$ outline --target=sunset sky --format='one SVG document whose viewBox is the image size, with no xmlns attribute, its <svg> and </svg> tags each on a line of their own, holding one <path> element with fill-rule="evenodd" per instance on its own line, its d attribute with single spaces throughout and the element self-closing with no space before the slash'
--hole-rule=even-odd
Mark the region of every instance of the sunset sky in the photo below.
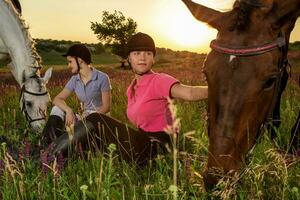
<svg viewBox="0 0 300 200">
<path fill-rule="evenodd" d="M 93 33 L 90 28 L 91 23 L 96 21 L 101 22 L 102 11 L 106 10 L 112 12 L 115 10 L 120 11 L 127 17 L 131 18 L 138 23 L 138 31 L 144 32 L 150 34 L 154 39 L 158 47 L 163 47 L 170 48 L 174 50 L 185 50 L 197 52 L 207 52 L 209 49 L 209 42 L 216 37 L 216 31 L 210 28 L 203 23 L 196 21 L 181 0 L 20 0 L 23 12 L 23 17 L 29 26 L 32 37 L 37 38 L 64 40 L 74 40 L 83 42 L 94 43 L 98 42 L 96 37 Z M 194 1 L 219 10 L 225 11 L 231 8 L 234 0 L 194 0 Z M 300 40 L 300 20 L 298 20 L 291 37 L 291 41 Z"/>
</svg>

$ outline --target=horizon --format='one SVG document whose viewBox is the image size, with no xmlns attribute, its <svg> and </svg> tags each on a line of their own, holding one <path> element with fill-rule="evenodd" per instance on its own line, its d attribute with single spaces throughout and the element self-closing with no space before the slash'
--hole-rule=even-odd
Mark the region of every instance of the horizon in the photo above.
<svg viewBox="0 0 300 200">
<path fill-rule="evenodd" d="M 125 0 L 127 1 L 113 0 L 108 1 L 100 0 L 89 0 L 85 1 L 75 0 L 64 0 L 64 2 L 57 0 L 45 0 L 41 1 L 29 0 L 20 0 L 22 8 L 22 15 L 27 25 L 29 25 L 29 30 L 33 38 L 43 39 L 64 40 L 79 41 L 83 43 L 99 43 L 99 41 L 90 28 L 91 22 L 101 22 L 102 12 L 105 10 L 111 12 L 115 10 L 122 12 L 126 18 L 132 18 L 138 25 L 137 30 L 151 35 L 155 41 L 157 47 L 162 48 L 168 48 L 177 51 L 185 51 L 201 53 L 207 53 L 210 49 L 208 43 L 216 37 L 217 31 L 198 21 L 194 18 L 182 1 L 166 0 L 144 0 L 142 4 L 139 0 Z M 201 3 L 206 6 L 222 11 L 231 10 L 234 0 L 194 0 L 194 2 Z M 297 20 L 295 27 L 291 35 L 290 42 L 300 41 L 300 20 Z M 54 15 L 52 10 L 56 10 Z"/>
</svg>

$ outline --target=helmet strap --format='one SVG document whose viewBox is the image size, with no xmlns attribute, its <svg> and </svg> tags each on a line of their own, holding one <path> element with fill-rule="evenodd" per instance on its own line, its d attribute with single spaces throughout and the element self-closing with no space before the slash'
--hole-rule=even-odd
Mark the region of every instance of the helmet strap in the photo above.
<svg viewBox="0 0 300 200">
<path fill-rule="evenodd" d="M 81 72 L 80 71 L 80 65 L 78 59 L 78 57 L 75 57 L 76 62 L 77 66 L 77 73 Z"/>
</svg>

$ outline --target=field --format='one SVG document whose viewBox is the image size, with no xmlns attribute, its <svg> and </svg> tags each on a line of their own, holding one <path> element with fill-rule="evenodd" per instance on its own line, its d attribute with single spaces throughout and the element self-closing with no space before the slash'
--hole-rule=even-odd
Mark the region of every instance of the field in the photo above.
<svg viewBox="0 0 300 200">
<path fill-rule="evenodd" d="M 296 119 L 300 106 L 299 99 L 300 92 L 296 82 L 297 76 L 293 75 L 284 94 L 281 108 L 283 124 L 278 131 L 279 136 L 273 143 L 266 132 L 258 143 L 251 156 L 248 164 L 243 171 L 235 177 L 222 179 L 215 190 L 211 192 L 205 192 L 201 174 L 206 162 L 208 141 L 206 125 L 207 114 L 205 101 L 193 103 L 180 101 L 174 103 L 177 109 L 177 118 L 181 121 L 179 142 L 176 148 L 179 152 L 177 156 L 170 155 L 160 156 L 146 167 L 141 169 L 119 160 L 117 153 L 112 146 L 104 156 L 100 153 L 83 158 L 76 156 L 67 160 L 63 159 L 51 163 L 47 166 L 42 166 L 40 161 L 33 159 L 29 155 L 36 145 L 39 136 L 33 134 L 29 131 L 26 138 L 26 122 L 19 109 L 18 99 L 19 95 L 19 88 L 10 73 L 3 69 L 0 73 L 0 136 L 5 136 L 10 138 L 14 146 L 19 149 L 19 154 L 23 156 L 22 160 L 17 162 L 9 158 L 7 151 L 8 145 L 1 144 L 0 151 L 0 199 L 117 199 L 269 199 L 300 199 L 300 165 L 297 159 L 286 159 L 283 154 L 279 154 L 277 150 L 280 146 L 284 149 L 288 142 L 290 129 Z M 183 83 L 191 85 L 206 84 L 201 69 L 204 57 L 174 57 L 165 55 L 160 57 L 154 71 L 167 73 L 177 78 Z M 118 69 L 119 63 L 111 63 L 107 61 L 99 62 L 95 66 L 109 75 L 112 83 L 113 103 L 111 115 L 116 118 L 127 123 L 131 126 L 126 117 L 126 100 L 125 91 L 133 77 L 132 72 L 128 70 Z M 55 96 L 62 88 L 70 76 L 63 65 L 51 65 L 55 69 L 48 85 L 51 97 Z M 293 58 L 292 62 L 296 73 L 300 67 L 298 58 Z M 78 103 L 74 96 L 67 101 L 76 110 Z"/>
</svg>

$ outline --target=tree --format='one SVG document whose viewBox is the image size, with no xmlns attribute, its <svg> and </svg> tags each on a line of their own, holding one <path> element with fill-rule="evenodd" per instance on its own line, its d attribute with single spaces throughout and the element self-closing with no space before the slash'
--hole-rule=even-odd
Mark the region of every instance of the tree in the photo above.
<svg viewBox="0 0 300 200">
<path fill-rule="evenodd" d="M 122 58 L 121 64 L 122 63 L 121 67 L 125 69 L 125 60 L 127 56 L 126 51 L 126 44 L 128 40 L 132 35 L 136 33 L 137 28 L 137 24 L 134 20 L 130 18 L 126 18 L 120 11 L 115 10 L 112 14 L 107 11 L 103 11 L 102 16 L 102 23 L 95 22 L 91 22 L 91 28 L 94 33 L 100 41 L 102 43 L 107 46 L 111 47 L 112 53 L 114 53 Z"/>
</svg>

